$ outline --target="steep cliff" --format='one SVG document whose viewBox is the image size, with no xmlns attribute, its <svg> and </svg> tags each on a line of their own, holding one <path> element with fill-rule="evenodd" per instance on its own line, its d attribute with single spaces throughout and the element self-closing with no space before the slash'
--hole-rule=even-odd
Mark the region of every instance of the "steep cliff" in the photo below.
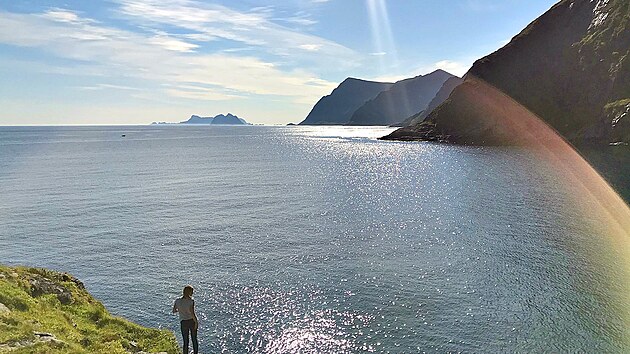
<svg viewBox="0 0 630 354">
<path fill-rule="evenodd" d="M 381 92 L 373 99 L 367 102 L 354 112 L 348 123 L 350 125 L 389 125 L 401 122 L 405 119 L 424 110 L 435 96 L 446 81 L 455 76 L 442 70 L 438 70 L 426 75 L 422 75 L 412 78 L 396 82 L 389 90 Z"/>
<path fill-rule="evenodd" d="M 318 101 L 301 125 L 325 125 L 329 124 L 333 125 L 346 124 L 350 119 L 353 113 L 366 102 L 375 97 L 380 93 L 390 88 L 393 84 L 387 83 L 368 81 L 352 78 L 347 78 L 329 95 L 323 97 Z"/>
<path fill-rule="evenodd" d="M 623 0 L 562 0 L 533 22 L 504 47 L 476 62 L 466 76 L 464 83 L 454 90 L 448 100 L 431 112 L 425 120 L 400 129 L 384 138 L 396 140 L 439 140 L 467 144 L 509 144 L 533 141 L 509 134 L 524 135 L 529 133 L 515 129 L 520 123 L 507 115 L 518 105 L 539 117 L 567 139 L 575 143 L 610 143 L 630 140 L 630 2 Z"/>
<path fill-rule="evenodd" d="M 446 101 L 454 89 L 463 82 L 463 79 L 458 77 L 451 77 L 444 83 L 438 92 L 425 109 L 422 111 L 409 117 L 402 122 L 393 126 L 399 126 L 403 127 L 422 122 L 431 112 L 445 101 Z"/>
</svg>

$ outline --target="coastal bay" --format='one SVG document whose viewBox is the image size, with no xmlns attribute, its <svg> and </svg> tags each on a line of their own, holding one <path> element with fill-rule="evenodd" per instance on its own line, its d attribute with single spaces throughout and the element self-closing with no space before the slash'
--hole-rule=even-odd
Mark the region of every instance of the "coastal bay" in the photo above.
<svg viewBox="0 0 630 354">
<path fill-rule="evenodd" d="M 112 313 L 146 326 L 179 330 L 170 308 L 185 282 L 193 284 L 201 325 L 201 348 L 209 352 L 290 351 L 293 345 L 337 353 L 432 350 L 447 351 L 591 351 L 623 352 L 627 350 L 627 268 L 625 251 L 600 206 L 569 181 L 555 164 L 534 150 L 516 147 L 473 147 L 420 143 L 377 142 L 393 128 L 311 127 L 121 126 L 115 127 L 0 127 L 0 191 L 5 201 L 0 209 L 0 254 L 3 263 L 42 267 L 73 273 Z"/>
</svg>

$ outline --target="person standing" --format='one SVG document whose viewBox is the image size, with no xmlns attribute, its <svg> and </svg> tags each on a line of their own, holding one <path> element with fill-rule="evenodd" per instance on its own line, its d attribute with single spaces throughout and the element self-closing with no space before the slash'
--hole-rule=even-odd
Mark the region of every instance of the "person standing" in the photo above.
<svg viewBox="0 0 630 354">
<path fill-rule="evenodd" d="M 181 330 L 183 341 L 183 350 L 184 354 L 189 354 L 189 338 L 192 339 L 193 348 L 194 354 L 198 354 L 198 342 L 197 338 L 198 322 L 194 307 L 194 300 L 192 299 L 193 287 L 188 285 L 183 288 L 183 296 L 175 301 L 173 308 L 173 314 L 178 313 L 179 315 Z"/>
</svg>

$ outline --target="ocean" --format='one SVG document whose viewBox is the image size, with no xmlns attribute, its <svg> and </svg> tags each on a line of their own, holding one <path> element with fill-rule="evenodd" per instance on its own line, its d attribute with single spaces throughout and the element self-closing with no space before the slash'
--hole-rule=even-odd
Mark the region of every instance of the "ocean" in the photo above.
<svg viewBox="0 0 630 354">
<path fill-rule="evenodd" d="M 0 263 L 44 267 L 72 273 L 113 313 L 144 325 L 171 329 L 179 336 L 178 319 L 169 312 L 185 284 L 192 284 L 200 323 L 200 347 L 205 353 L 514 352 L 629 352 L 628 281 L 628 234 L 612 230 L 603 204 L 584 194 L 546 154 L 518 147 L 466 147 L 425 143 L 382 142 L 375 139 L 390 132 L 390 128 L 271 126 L 151 126 L 31 127 L 0 127 Z"/>
</svg>

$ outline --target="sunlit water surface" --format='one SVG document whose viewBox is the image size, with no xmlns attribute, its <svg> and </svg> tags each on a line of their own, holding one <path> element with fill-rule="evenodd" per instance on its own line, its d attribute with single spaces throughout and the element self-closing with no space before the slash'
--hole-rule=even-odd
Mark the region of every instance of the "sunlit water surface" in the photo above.
<svg viewBox="0 0 630 354">
<path fill-rule="evenodd" d="M 574 202 L 572 185 L 567 186 L 551 164 L 532 151 L 516 148 L 471 148 L 419 143 L 378 142 L 374 138 L 390 132 L 388 128 L 293 127 L 216 127 L 150 126 L 128 127 L 0 128 L 0 262 L 45 267 L 71 272 L 112 312 L 145 325 L 178 330 L 177 319 L 169 312 L 184 283 L 194 285 L 203 352 L 247 353 L 352 352 L 532 352 L 628 352 L 626 323 L 619 312 L 624 273 L 616 268 L 622 253 L 605 246 L 605 222 L 590 206 Z"/>
</svg>

